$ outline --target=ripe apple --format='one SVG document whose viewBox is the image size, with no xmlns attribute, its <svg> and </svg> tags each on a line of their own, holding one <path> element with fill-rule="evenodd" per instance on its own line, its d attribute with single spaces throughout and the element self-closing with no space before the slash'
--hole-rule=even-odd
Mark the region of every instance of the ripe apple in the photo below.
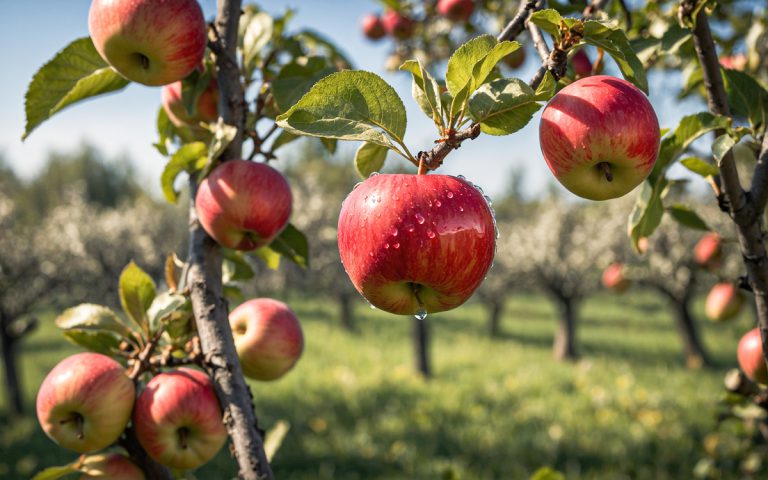
<svg viewBox="0 0 768 480">
<path fill-rule="evenodd" d="M 182 81 L 180 81 L 162 87 L 162 105 L 171 123 L 178 127 L 188 126 L 194 128 L 198 128 L 201 122 L 206 123 L 216 122 L 218 115 L 219 90 L 215 79 L 212 78 L 206 89 L 201 93 L 195 106 L 195 112 L 191 115 L 187 110 L 182 99 Z"/>
<path fill-rule="evenodd" d="M 167 85 L 182 79 L 192 72 L 202 61 L 207 41 L 207 29 L 202 11 L 196 0 L 93 0 L 89 12 L 89 30 L 94 45 L 102 58 L 127 79 L 149 86 Z"/>
<path fill-rule="evenodd" d="M 187 368 L 180 368 L 173 371 L 159 374 L 150 380 L 136 401 L 133 418 L 137 439 L 149 456 L 162 465 L 175 469 L 194 469 L 204 464 L 213 458 L 225 443 L 227 438 L 227 431 L 222 421 L 222 411 L 211 380 L 207 374 L 201 371 Z"/>
<path fill-rule="evenodd" d="M 295 314 L 285 303 L 269 298 L 251 299 L 240 305 L 229 314 L 229 321 L 233 334 L 238 355 L 245 375 L 253 379 L 266 381 L 278 379 L 291 369 L 301 355 L 303 348 L 303 336 L 301 326 Z"/>
<path fill-rule="evenodd" d="M 201 224 L 208 234 L 225 247 L 244 251 L 256 249 L 270 243 L 286 226 L 292 210 L 292 197 L 289 185 L 281 173 L 266 164 L 242 160 L 231 160 L 221 164 L 206 178 L 200 184 L 195 201 L 197 214 Z"/>
<path fill-rule="evenodd" d="M 591 76 L 593 67 L 592 62 L 586 52 L 582 48 L 574 53 L 570 60 L 571 65 L 576 79 L 578 79 Z"/>
<path fill-rule="evenodd" d="M 744 54 L 740 53 L 733 55 L 720 57 L 719 62 L 723 68 L 728 69 L 743 71 L 747 64 L 747 58 Z"/>
<path fill-rule="evenodd" d="M 504 57 L 504 63 L 509 67 L 513 69 L 519 68 L 524 62 L 526 58 L 526 51 L 524 47 L 521 47 Z"/>
<path fill-rule="evenodd" d="M 697 264 L 709 270 L 716 270 L 720 266 L 722 258 L 722 239 L 717 233 L 711 232 L 703 236 L 696 245 L 694 251 L 694 258 Z"/>
<path fill-rule="evenodd" d="M 123 367 L 116 361 L 108 356 L 96 353 L 86 352 L 73 355 L 63 360 L 54 367 L 45 378 L 37 394 L 36 409 L 39 422 L 46 434 L 61 446 L 82 453 L 95 451 L 107 447 L 118 439 L 129 421 L 135 398 L 135 388 L 132 380 L 128 378 Z"/>
<path fill-rule="evenodd" d="M 604 200 L 623 196 L 643 181 L 652 170 L 658 154 L 660 139 L 658 120 L 650 103 L 643 92 L 625 80 L 607 76 L 593 76 L 578 80 L 565 87 L 552 98 L 542 113 L 539 134 L 542 153 L 553 174 L 567 189 L 579 196 L 593 200 Z"/>
<path fill-rule="evenodd" d="M 382 17 L 382 22 L 387 33 L 398 40 L 404 40 L 410 38 L 414 32 L 416 24 L 412 19 L 394 10 L 387 10 Z"/>
<path fill-rule="evenodd" d="M 756 382 L 763 384 L 768 384 L 768 368 L 764 360 L 761 336 L 758 328 L 754 328 L 745 334 L 741 339 L 737 348 L 737 354 L 739 365 L 747 377 Z"/>
<path fill-rule="evenodd" d="M 438 14 L 454 22 L 465 22 L 468 20 L 475 8 L 474 0 L 438 0 L 437 9 Z"/>
<path fill-rule="evenodd" d="M 378 40 L 386 36 L 387 32 L 381 19 L 379 16 L 372 14 L 367 14 L 362 21 L 362 29 L 365 36 L 371 40 Z"/>
<path fill-rule="evenodd" d="M 492 263 L 495 250 L 495 224 L 492 210 L 480 191 L 464 179 L 445 175 L 380 174 L 370 177 L 354 189 L 344 201 L 338 223 L 338 244 L 341 258 L 347 273 L 355 287 L 373 306 L 395 314 L 414 314 L 420 311 L 431 313 L 453 309 L 466 301 L 481 283 Z"/>
<path fill-rule="evenodd" d="M 708 318 L 714 321 L 724 321 L 732 319 L 739 313 L 744 302 L 744 296 L 735 284 L 728 282 L 722 282 L 713 286 L 707 297 L 705 307 L 705 313 Z"/>
<path fill-rule="evenodd" d="M 613 263 L 604 270 L 602 276 L 602 283 L 605 288 L 616 292 L 617 293 L 624 293 L 631 285 L 631 280 L 624 276 L 624 265 L 620 263 Z"/>
<path fill-rule="evenodd" d="M 84 458 L 80 471 L 84 473 L 79 480 L 99 479 L 118 480 L 144 480 L 145 476 L 143 472 L 139 467 L 124 456 L 119 454 L 105 454 L 101 455 L 92 455 Z"/>
</svg>

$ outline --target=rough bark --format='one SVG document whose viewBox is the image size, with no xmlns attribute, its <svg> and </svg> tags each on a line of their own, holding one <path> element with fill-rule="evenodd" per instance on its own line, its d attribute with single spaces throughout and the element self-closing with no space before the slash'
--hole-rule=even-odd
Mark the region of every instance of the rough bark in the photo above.
<svg viewBox="0 0 768 480">
<path fill-rule="evenodd" d="M 504 308 L 504 302 L 501 300 L 495 300 L 487 303 L 489 314 L 489 334 L 491 338 L 495 338 L 499 336 L 501 332 L 501 318 Z"/>
<path fill-rule="evenodd" d="M 143 471 L 147 479 L 158 480 L 172 480 L 175 478 L 171 471 L 166 467 L 155 462 L 147 453 L 140 444 L 136 436 L 134 428 L 132 426 L 126 429 L 120 441 L 120 445 L 127 451 L 132 461 L 138 465 Z"/>
<path fill-rule="evenodd" d="M 578 359 L 578 353 L 576 347 L 576 312 L 577 302 L 573 298 L 559 297 L 560 316 L 557 330 L 555 336 L 553 346 L 553 355 L 555 359 L 571 361 Z"/>
<path fill-rule="evenodd" d="M 341 325 L 346 331 L 354 333 L 356 330 L 353 317 L 352 308 L 352 296 L 347 294 L 339 294 L 337 297 L 339 306 L 339 310 Z"/>
<path fill-rule="evenodd" d="M 416 367 L 417 371 L 425 378 L 431 378 L 431 367 L 429 355 L 429 327 L 427 318 L 420 319 L 413 317 L 413 329 L 412 333 L 414 345 Z"/>
</svg>

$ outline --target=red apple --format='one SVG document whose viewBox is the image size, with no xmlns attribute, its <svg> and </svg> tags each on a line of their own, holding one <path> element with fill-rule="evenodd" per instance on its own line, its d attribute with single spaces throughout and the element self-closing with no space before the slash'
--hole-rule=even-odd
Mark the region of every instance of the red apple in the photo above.
<svg viewBox="0 0 768 480">
<path fill-rule="evenodd" d="M 420 311 L 432 313 L 453 309 L 466 301 L 481 283 L 492 263 L 495 249 L 495 225 L 492 210 L 480 191 L 462 178 L 443 175 L 380 174 L 368 178 L 352 191 L 343 204 L 338 223 L 338 243 L 341 258 L 347 273 L 355 287 L 373 306 L 394 314 L 414 314 Z"/>
<path fill-rule="evenodd" d="M 658 154 L 660 139 L 659 125 L 654 110 L 643 92 L 625 80 L 607 76 L 593 76 L 572 82 L 553 97 L 542 113 L 539 134 L 542 153 L 553 174 L 567 189 L 579 196 L 593 200 L 604 200 L 623 196 L 643 181 L 652 170 Z"/>
<path fill-rule="evenodd" d="M 756 382 L 763 384 L 768 384 L 768 368 L 764 360 L 761 336 L 758 328 L 754 328 L 745 334 L 741 339 L 738 345 L 737 352 L 738 361 L 741 368 L 747 377 Z"/>
<path fill-rule="evenodd" d="M 256 249 L 270 243 L 286 226 L 292 210 L 292 197 L 289 185 L 281 173 L 266 164 L 242 160 L 232 160 L 223 163 L 214 169 L 212 173 L 200 183 L 196 198 L 196 210 L 200 223 L 212 238 L 225 247 L 244 251 Z"/>
<path fill-rule="evenodd" d="M 207 29 L 201 8 L 196 0 L 93 0 L 90 8 L 88 21 L 91 38 L 99 54 L 125 78 L 145 85 L 156 86 L 169 84 L 182 79 L 192 72 L 202 61 L 207 41 Z"/>
<path fill-rule="evenodd" d="M 504 63 L 509 67 L 513 69 L 519 68 L 524 62 L 526 58 L 526 52 L 524 47 L 521 47 L 504 57 Z"/>
<path fill-rule="evenodd" d="M 602 276 L 602 283 L 605 288 L 616 292 L 617 293 L 624 293 L 631 285 L 631 280 L 630 280 L 624 276 L 624 265 L 620 263 L 613 263 L 604 270 Z"/>
<path fill-rule="evenodd" d="M 240 305 L 229 314 L 229 321 L 233 334 L 238 355 L 245 375 L 251 378 L 264 381 L 278 379 L 294 366 L 301 355 L 303 348 L 303 336 L 301 326 L 294 312 L 283 302 L 266 298 L 261 298 L 248 301 Z"/>
<path fill-rule="evenodd" d="M 225 443 L 227 438 L 227 431 L 222 421 L 222 412 L 211 380 L 207 374 L 201 371 L 187 368 L 180 369 L 160 374 L 151 379 L 136 401 L 133 417 L 137 438 L 150 457 L 161 464 L 174 469 L 194 469 L 204 464 L 213 458 Z"/>
<path fill-rule="evenodd" d="M 381 19 L 379 16 L 372 14 L 367 14 L 362 21 L 362 29 L 365 36 L 371 40 L 378 40 L 386 36 L 387 32 Z"/>
<path fill-rule="evenodd" d="M 734 55 L 720 57 L 719 61 L 722 67 L 728 69 L 743 71 L 747 64 L 747 57 L 743 54 L 739 53 Z"/>
<path fill-rule="evenodd" d="M 744 302 L 744 296 L 735 284 L 728 282 L 723 282 L 714 285 L 707 296 L 705 308 L 705 313 L 708 318 L 714 321 L 724 321 L 732 319 L 739 313 Z"/>
<path fill-rule="evenodd" d="M 694 251 L 694 258 L 697 264 L 709 270 L 716 270 L 720 266 L 722 258 L 722 239 L 717 233 L 711 232 L 703 236 L 696 245 Z"/>
<path fill-rule="evenodd" d="M 188 126 L 195 128 L 199 127 L 199 123 L 209 123 L 216 122 L 218 118 L 218 109 L 219 93 L 217 83 L 215 79 L 211 79 L 207 87 L 200 95 L 196 103 L 195 110 L 192 114 L 188 112 L 182 99 L 182 82 L 179 81 L 162 87 L 162 105 L 171 123 L 178 127 Z"/>
<path fill-rule="evenodd" d="M 135 388 L 132 380 L 128 378 L 123 367 L 116 361 L 109 357 L 98 353 L 84 352 L 70 356 L 59 363 L 51 370 L 43 382 L 37 394 L 36 409 L 39 422 L 46 434 L 61 446 L 82 453 L 95 451 L 106 447 L 115 442 L 121 434 L 129 421 L 135 397 Z"/>
<path fill-rule="evenodd" d="M 413 34 L 416 26 L 416 23 L 410 18 L 394 10 L 387 10 L 382 17 L 382 22 L 387 33 L 396 39 L 403 40 L 410 38 Z"/>
<path fill-rule="evenodd" d="M 475 8 L 474 0 L 438 0 L 437 9 L 438 14 L 454 22 L 465 22 L 468 20 Z"/>
<path fill-rule="evenodd" d="M 574 72 L 575 78 L 578 79 L 591 76 L 593 67 L 592 62 L 586 52 L 582 48 L 574 53 L 570 60 L 570 63 Z"/>
<path fill-rule="evenodd" d="M 93 455 L 85 457 L 79 470 L 85 474 L 80 477 L 80 480 L 100 479 L 117 480 L 144 480 L 145 476 L 143 472 L 139 467 L 124 456 L 119 454 L 105 454 L 103 455 Z"/>
</svg>

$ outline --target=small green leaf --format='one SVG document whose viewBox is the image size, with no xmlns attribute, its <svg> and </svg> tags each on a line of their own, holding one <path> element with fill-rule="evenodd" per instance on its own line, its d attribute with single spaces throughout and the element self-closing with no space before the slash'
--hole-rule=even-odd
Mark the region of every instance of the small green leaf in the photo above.
<svg viewBox="0 0 768 480">
<path fill-rule="evenodd" d="M 364 180 L 368 178 L 372 173 L 377 172 L 383 167 L 388 150 L 384 147 L 371 143 L 365 142 L 360 146 L 356 152 L 354 161 L 356 170 L 359 176 Z"/>
<path fill-rule="evenodd" d="M 182 80 L 181 93 L 182 102 L 188 116 L 193 118 L 197 113 L 197 105 L 201 96 L 209 86 L 213 78 L 213 69 L 209 67 L 206 71 L 202 72 L 195 70 Z"/>
<path fill-rule="evenodd" d="M 737 140 L 728 134 L 723 134 L 716 138 L 712 145 L 713 156 L 718 166 L 721 166 L 723 158 L 728 154 L 735 145 Z"/>
<path fill-rule="evenodd" d="M 687 157 L 679 162 L 690 171 L 703 177 L 719 175 L 718 168 L 705 160 L 698 157 Z"/>
<path fill-rule="evenodd" d="M 241 15 L 239 28 L 241 41 L 241 45 L 244 64 L 251 70 L 253 67 L 253 63 L 259 58 L 261 50 L 268 44 L 272 37 L 273 31 L 273 18 L 268 14 L 264 12 L 259 12 L 248 9 Z"/>
<path fill-rule="evenodd" d="M 154 333 L 164 324 L 171 338 L 178 338 L 186 335 L 190 329 L 189 322 L 192 318 L 192 309 L 190 300 L 182 295 L 165 292 L 156 296 L 151 305 L 147 311 L 147 315 L 149 319 L 150 333 Z"/>
<path fill-rule="evenodd" d="M 158 141 L 153 145 L 158 151 L 162 155 L 167 157 L 169 155 L 168 146 L 169 141 L 174 137 L 174 127 L 169 118 L 165 110 L 162 106 L 158 109 L 158 113 L 156 123 L 158 135 Z"/>
<path fill-rule="evenodd" d="M 337 139 L 321 137 L 318 139 L 323 147 L 329 154 L 334 155 L 336 151 L 338 143 Z"/>
<path fill-rule="evenodd" d="M 195 142 L 184 144 L 171 158 L 161 176 L 161 184 L 163 193 L 166 199 L 170 203 L 176 203 L 178 199 L 178 192 L 174 189 L 174 184 L 177 177 L 182 171 L 193 172 L 200 171 L 207 164 L 207 157 L 208 149 L 204 142 Z"/>
<path fill-rule="evenodd" d="M 304 62 L 300 63 L 294 61 L 285 65 L 272 83 L 272 92 L 280 112 L 285 112 L 305 95 L 317 81 L 335 72 L 335 69 L 327 63 L 326 59 L 321 57 L 310 57 Z"/>
<path fill-rule="evenodd" d="M 329 38 L 318 32 L 310 29 L 305 29 L 296 34 L 295 37 L 310 54 L 324 57 L 329 59 L 334 66 L 338 69 L 353 69 L 353 63 Z"/>
<path fill-rule="evenodd" d="M 275 139 L 270 148 L 274 152 L 279 148 L 301 137 L 292 133 L 282 130 L 278 136 Z"/>
<path fill-rule="evenodd" d="M 531 14 L 528 21 L 534 24 L 544 31 L 551 35 L 553 38 L 555 43 L 559 43 L 561 36 L 560 29 L 561 23 L 563 19 L 558 11 L 553 9 L 543 9 L 535 12 Z"/>
<path fill-rule="evenodd" d="M 288 224 L 281 234 L 268 246 L 273 250 L 300 266 L 306 268 L 309 263 L 309 245 L 306 236 L 299 230 L 295 228 L 292 224 Z"/>
<path fill-rule="evenodd" d="M 395 143 L 402 143 L 406 127 L 406 113 L 402 101 L 393 88 L 377 75 L 363 71 L 342 71 L 324 78 L 315 84 L 312 89 L 285 113 L 277 117 L 277 124 L 289 132 L 300 135 L 335 138 L 341 140 L 359 140 L 375 143 L 402 153 L 396 148 Z"/>
<path fill-rule="evenodd" d="M 252 254 L 258 257 L 264 262 L 268 269 L 272 270 L 276 270 L 279 268 L 281 256 L 280 254 L 268 246 L 264 246 L 252 252 Z"/>
<path fill-rule="evenodd" d="M 709 231 L 710 229 L 704 220 L 693 210 L 689 207 L 684 205 L 677 204 L 666 207 L 666 211 L 670 214 L 672 218 L 682 225 L 692 229 L 698 230 Z"/>
<path fill-rule="evenodd" d="M 119 295 L 123 308 L 128 316 L 146 333 L 149 329 L 147 311 L 151 305 L 156 295 L 156 291 L 155 284 L 151 277 L 132 261 L 123 270 L 120 276 L 119 283 Z"/>
<path fill-rule="evenodd" d="M 661 193 L 665 188 L 667 184 L 666 178 L 662 177 L 658 179 L 655 185 L 649 180 L 643 182 L 637 199 L 629 218 L 629 224 L 628 233 L 635 248 L 638 249 L 638 243 L 641 238 L 650 236 L 660 223 L 664 212 L 664 207 L 661 198 Z"/>
<path fill-rule="evenodd" d="M 428 71 L 421 65 L 420 61 L 414 60 L 408 60 L 399 69 L 411 73 L 413 77 L 412 90 L 412 95 L 423 112 L 439 126 L 443 117 L 442 105 L 440 99 L 440 93 L 439 86 L 436 81 Z"/>
<path fill-rule="evenodd" d="M 214 135 L 208 148 L 208 162 L 205 170 L 209 170 L 215 163 L 215 161 L 233 141 L 237 134 L 237 127 L 223 123 L 221 118 L 215 128 Z M 203 178 L 208 175 L 205 171 L 202 176 Z"/>
<path fill-rule="evenodd" d="M 72 42 L 36 72 L 29 86 L 25 96 L 26 125 L 22 140 L 27 138 L 32 131 L 43 122 L 64 108 L 85 99 L 124 88 L 130 82 L 122 77 L 104 61 L 94 47 L 89 36 Z"/>
<path fill-rule="evenodd" d="M 561 473 L 552 469 L 551 467 L 541 467 L 533 473 L 529 480 L 565 480 L 566 477 Z"/>
<path fill-rule="evenodd" d="M 690 30 L 682 28 L 676 23 L 672 23 L 662 36 L 661 43 L 661 47 L 662 53 L 669 55 L 676 55 L 681 47 L 693 37 Z"/>
<path fill-rule="evenodd" d="M 245 255 L 241 252 L 235 250 L 223 249 L 222 281 L 225 283 L 229 283 L 238 281 L 249 280 L 255 276 L 255 272 L 251 266 L 247 261 Z"/>
<path fill-rule="evenodd" d="M 466 88 L 468 97 L 483 84 L 488 76 L 499 61 L 509 54 L 520 48 L 520 43 L 506 41 L 498 43 L 492 35 L 482 35 L 471 40 L 460 46 L 450 58 L 448 62 L 446 77 L 446 84 L 449 92 L 456 98 L 460 92 Z"/>
<path fill-rule="evenodd" d="M 64 331 L 63 335 L 67 340 L 88 350 L 106 355 L 112 355 L 119 350 L 120 340 L 118 336 L 112 333 L 104 331 L 72 329 Z"/>
<path fill-rule="evenodd" d="M 537 88 L 535 93 L 534 100 L 539 101 L 547 101 L 553 97 L 556 92 L 557 83 L 552 74 L 547 70 L 542 81 Z"/>
<path fill-rule="evenodd" d="M 624 30 L 617 26 L 611 26 L 598 21 L 591 20 L 584 22 L 584 42 L 601 48 L 612 57 L 617 64 L 624 78 L 648 94 L 648 86 L 644 67 L 633 50 Z"/>
<path fill-rule="evenodd" d="M 469 110 L 473 120 L 481 124 L 481 129 L 484 133 L 494 135 L 507 135 L 515 132 L 526 126 L 540 106 L 535 100 L 535 94 L 530 86 L 521 80 L 514 79 L 501 79 L 482 86 L 469 102 Z"/>
<path fill-rule="evenodd" d="M 37 473 L 31 480 L 56 480 L 71 474 L 78 472 L 73 463 L 69 465 L 49 467 Z"/>
<path fill-rule="evenodd" d="M 57 327 L 63 330 L 70 330 L 74 329 L 85 330 L 100 330 L 113 332 L 125 336 L 130 335 L 130 329 L 120 321 L 116 314 L 110 308 L 99 305 L 86 303 L 65 310 L 61 315 L 56 318 L 55 323 Z"/>
<path fill-rule="evenodd" d="M 728 102 L 732 112 L 736 116 L 748 119 L 750 125 L 753 129 L 757 128 L 764 130 L 768 121 L 768 92 L 755 78 L 748 74 L 736 70 L 722 69 L 724 84 L 728 98 Z"/>
<path fill-rule="evenodd" d="M 684 117 L 673 132 L 662 139 L 658 158 L 649 178 L 652 181 L 664 175 L 666 170 L 677 158 L 683 154 L 691 143 L 701 136 L 716 129 L 729 127 L 730 121 L 727 117 L 717 116 L 707 112 L 703 112 Z"/>
</svg>

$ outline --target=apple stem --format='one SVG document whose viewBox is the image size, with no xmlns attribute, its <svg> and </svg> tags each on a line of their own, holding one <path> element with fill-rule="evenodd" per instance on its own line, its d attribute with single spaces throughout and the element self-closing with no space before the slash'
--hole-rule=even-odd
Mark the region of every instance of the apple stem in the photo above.
<svg viewBox="0 0 768 480">
<path fill-rule="evenodd" d="M 608 182 L 612 182 L 613 180 L 613 176 L 610 168 L 610 164 L 606 162 L 601 162 L 597 164 L 597 167 L 604 173 L 605 177 Z"/>
<path fill-rule="evenodd" d="M 418 171 L 418 175 L 425 175 L 428 171 L 426 163 L 423 156 L 422 156 L 419 161 Z"/>
</svg>

